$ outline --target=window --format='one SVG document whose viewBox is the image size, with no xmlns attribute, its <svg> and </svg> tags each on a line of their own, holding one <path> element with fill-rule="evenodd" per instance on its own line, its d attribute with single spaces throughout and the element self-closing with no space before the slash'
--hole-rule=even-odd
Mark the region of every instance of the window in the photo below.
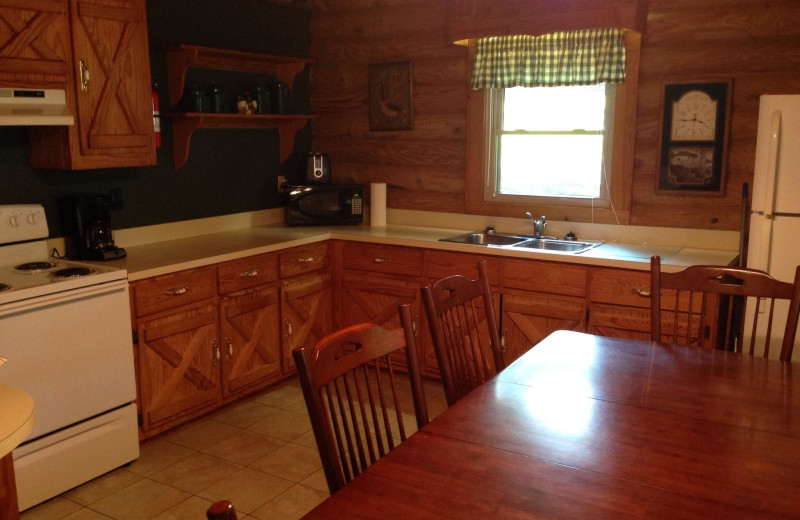
<svg viewBox="0 0 800 520">
<path fill-rule="evenodd" d="M 536 96 L 535 92 L 547 89 L 552 96 L 561 87 L 491 89 L 469 90 L 467 101 L 467 154 L 465 193 L 465 210 L 470 214 L 522 218 L 527 211 L 537 214 L 547 215 L 548 219 L 603 223 L 630 223 L 630 205 L 633 168 L 639 61 L 641 34 L 626 30 L 624 42 L 627 54 L 625 83 L 603 87 L 602 162 L 585 152 L 587 146 L 582 146 L 580 155 L 574 152 L 575 146 L 569 145 L 566 152 L 548 153 L 536 152 L 536 148 L 550 150 L 551 146 L 530 143 L 534 141 L 544 142 L 547 133 L 557 134 L 586 126 L 583 130 L 596 130 L 594 122 L 550 127 L 546 118 L 526 117 L 527 101 L 515 100 L 517 89 L 525 96 Z M 588 195 L 586 191 L 570 194 L 563 191 L 556 197 L 529 186 L 512 188 L 516 176 L 506 163 L 522 163 L 518 176 L 528 169 L 525 162 L 536 167 L 547 181 L 558 180 L 562 191 L 567 183 L 564 162 L 583 159 L 596 165 L 591 172 L 600 184 L 591 186 L 591 195 L 598 191 L 597 199 Z M 576 111 L 578 116 L 585 115 L 583 110 L 568 110 L 582 101 L 571 93 L 583 87 L 566 87 L 571 94 L 565 110 L 562 104 L 546 103 L 548 110 L 558 106 L 559 114 L 554 120 L 563 124 Z M 576 135 L 561 134 L 561 139 L 598 140 L 598 135 Z M 543 155 L 549 156 L 550 170 L 557 168 L 557 176 L 548 175 Z M 532 121 L 533 125 L 513 123 L 521 118 Z M 570 182 L 584 190 L 588 182 Z M 501 161 L 497 183 L 497 159 L 503 160 L 504 152 L 506 164 Z M 475 48 L 471 41 L 470 51 L 474 56 Z M 507 127 L 502 114 L 509 116 Z M 536 174 L 523 176 L 536 178 Z"/>
<path fill-rule="evenodd" d="M 486 98 L 489 112 L 489 128 L 486 133 L 489 162 L 487 168 L 486 199 L 537 203 L 558 203 L 571 198 L 575 204 L 587 203 L 607 206 L 608 192 L 605 174 L 609 167 L 611 137 L 606 128 L 613 128 L 614 85 L 601 84 L 586 86 L 493 89 Z"/>
</svg>

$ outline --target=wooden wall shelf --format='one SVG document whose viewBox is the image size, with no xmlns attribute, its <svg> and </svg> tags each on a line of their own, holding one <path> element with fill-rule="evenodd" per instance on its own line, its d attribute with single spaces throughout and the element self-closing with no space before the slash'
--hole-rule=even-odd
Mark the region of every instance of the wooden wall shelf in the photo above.
<svg viewBox="0 0 800 520">
<path fill-rule="evenodd" d="M 291 86 L 296 78 L 312 60 L 304 58 L 277 56 L 259 53 L 221 49 L 182 44 L 166 49 L 169 94 L 170 106 L 178 107 L 184 89 L 187 70 L 192 67 L 273 74 L 287 85 Z M 208 113 L 172 113 L 164 115 L 172 119 L 174 138 L 174 158 L 175 170 L 184 165 L 188 157 L 191 138 L 194 131 L 200 128 L 275 128 L 279 129 L 280 147 L 280 161 L 286 160 L 293 149 L 294 135 L 314 116 L 289 114 L 251 115 Z"/>
<path fill-rule="evenodd" d="M 173 113 L 164 115 L 173 121 L 174 161 L 174 166 L 176 170 L 183 166 L 188 158 L 191 138 L 195 130 L 202 128 L 243 128 L 262 129 L 277 128 L 279 132 L 280 146 L 280 160 L 285 161 L 292 152 L 295 133 L 305 126 L 308 120 L 313 119 L 312 115 L 250 115 L 207 113 Z"/>
</svg>

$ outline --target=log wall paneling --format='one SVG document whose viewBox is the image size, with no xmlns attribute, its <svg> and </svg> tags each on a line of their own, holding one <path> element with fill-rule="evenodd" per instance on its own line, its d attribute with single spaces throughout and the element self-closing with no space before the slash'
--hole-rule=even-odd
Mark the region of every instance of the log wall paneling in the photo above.
<svg viewBox="0 0 800 520">
<path fill-rule="evenodd" d="M 647 0 L 642 44 L 631 193 L 630 223 L 635 225 L 734 230 L 740 229 L 740 199 L 742 183 L 752 183 L 759 95 L 800 93 L 800 2 L 789 0 Z M 496 16 L 497 5 L 476 0 L 456 0 L 452 3 L 439 0 L 313 0 L 311 57 L 318 63 L 312 72 L 315 150 L 331 154 L 334 182 L 387 182 L 389 207 L 396 208 L 464 213 L 466 139 L 466 104 L 471 66 L 467 61 L 467 49 L 451 43 L 451 8 L 479 7 Z M 714 196 L 656 195 L 655 187 L 659 158 L 659 124 L 664 83 L 733 78 L 731 121 L 726 193 Z M 413 130 L 392 132 L 369 131 L 367 72 L 369 63 L 412 61 L 415 121 Z M 612 4 L 618 0 L 569 0 L 552 5 L 555 12 L 573 9 L 578 20 L 585 6 L 603 3 Z M 526 6 L 541 10 L 550 0 L 502 0 L 516 16 L 524 15 Z"/>
</svg>

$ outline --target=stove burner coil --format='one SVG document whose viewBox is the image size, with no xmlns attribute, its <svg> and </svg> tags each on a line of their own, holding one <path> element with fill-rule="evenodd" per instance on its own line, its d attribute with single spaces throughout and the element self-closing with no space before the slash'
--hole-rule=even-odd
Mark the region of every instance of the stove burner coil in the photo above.
<svg viewBox="0 0 800 520">
<path fill-rule="evenodd" d="M 94 270 L 84 267 L 70 267 L 68 268 L 60 269 L 51 273 L 50 276 L 54 278 L 71 278 L 84 276 L 92 274 Z"/>
<path fill-rule="evenodd" d="M 7 291 L 12 289 L 12 286 L 8 284 L 4 283 L 0 283 L 0 292 L 2 292 Z"/>
<path fill-rule="evenodd" d="M 21 272 L 34 274 L 36 273 L 54 268 L 56 265 L 55 263 L 47 261 L 38 261 L 34 262 L 29 262 L 18 265 L 14 268 L 16 271 Z"/>
</svg>

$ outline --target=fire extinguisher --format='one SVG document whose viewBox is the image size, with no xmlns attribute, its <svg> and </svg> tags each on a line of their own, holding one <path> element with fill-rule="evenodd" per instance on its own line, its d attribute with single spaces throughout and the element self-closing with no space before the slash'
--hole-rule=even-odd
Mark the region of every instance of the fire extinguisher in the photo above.
<svg viewBox="0 0 800 520">
<path fill-rule="evenodd" d="M 155 147 L 160 149 L 161 145 L 161 133 L 160 110 L 159 97 L 157 91 L 157 84 L 152 84 L 152 97 L 153 117 L 154 133 Z"/>
</svg>

